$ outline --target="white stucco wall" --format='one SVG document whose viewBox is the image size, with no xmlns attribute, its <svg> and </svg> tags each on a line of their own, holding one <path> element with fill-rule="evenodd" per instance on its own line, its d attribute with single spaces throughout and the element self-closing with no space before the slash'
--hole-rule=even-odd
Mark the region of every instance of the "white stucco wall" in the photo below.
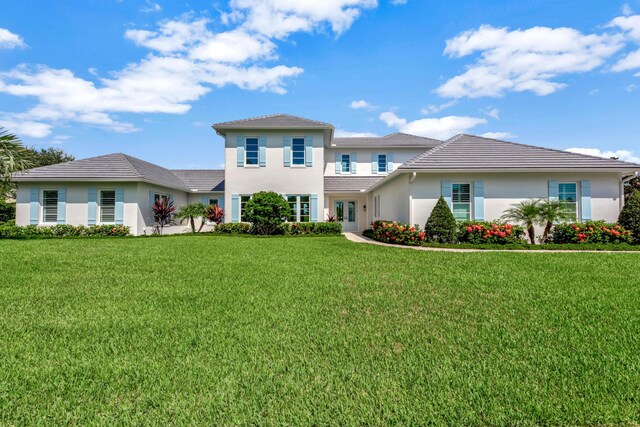
<svg viewBox="0 0 640 427">
<path fill-rule="evenodd" d="M 383 186 L 371 192 L 372 197 L 380 194 L 380 213 L 379 217 L 374 217 L 373 212 L 374 206 L 372 200 L 371 205 L 372 219 L 378 219 L 391 220 L 406 223 L 410 223 L 410 203 L 409 199 L 410 193 L 409 178 L 409 174 L 402 174 L 387 183 Z"/>
<path fill-rule="evenodd" d="M 387 173 L 377 174 L 372 173 L 372 153 L 383 154 L 393 153 L 393 158 L 394 170 L 402 164 L 427 150 L 423 148 L 391 148 L 389 147 L 368 149 L 370 148 L 341 148 L 331 147 L 325 149 L 325 167 L 324 174 L 327 176 L 385 176 Z M 336 174 L 335 169 L 335 159 L 336 153 L 345 154 L 356 153 L 357 166 L 355 174 Z"/>
</svg>

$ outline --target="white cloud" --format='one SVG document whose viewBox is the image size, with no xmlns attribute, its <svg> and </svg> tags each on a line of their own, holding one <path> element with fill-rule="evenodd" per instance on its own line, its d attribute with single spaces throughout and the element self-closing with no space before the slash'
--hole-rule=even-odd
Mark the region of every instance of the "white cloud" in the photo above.
<svg viewBox="0 0 640 427">
<path fill-rule="evenodd" d="M 485 96 L 498 97 L 509 91 L 521 92 L 530 91 L 541 96 L 547 95 L 563 88 L 566 84 L 552 80 L 564 74 L 590 71 L 600 66 L 610 57 L 624 46 L 624 38 L 618 34 L 583 34 L 573 28 L 559 28 L 535 27 L 524 30 L 512 30 L 484 25 L 477 29 L 464 32 L 446 42 L 445 54 L 452 58 L 459 58 L 478 53 L 476 62 L 467 67 L 467 71 L 448 80 L 436 90 L 442 97 L 459 98 L 465 97 L 476 98 Z"/>
<path fill-rule="evenodd" d="M 627 150 L 618 150 L 614 151 L 608 150 L 601 150 L 597 148 L 580 148 L 576 147 L 564 150 L 569 152 L 588 155 L 598 157 L 608 158 L 615 157 L 621 160 L 630 162 L 635 163 L 640 163 L 640 156 L 635 154 L 635 152 Z"/>
<path fill-rule="evenodd" d="M 486 138 L 497 139 L 503 139 L 501 140 L 509 139 L 513 139 L 517 136 L 513 134 L 508 132 L 487 132 L 480 135 L 481 136 Z"/>
<path fill-rule="evenodd" d="M 635 92 L 638 88 L 638 86 L 634 84 L 630 84 L 625 87 L 625 91 L 630 92 L 628 93 Z"/>
<path fill-rule="evenodd" d="M 71 137 L 67 135 L 58 135 L 54 136 L 52 141 L 50 142 L 53 144 L 57 144 L 55 145 L 61 144 L 65 141 L 66 141 L 72 138 Z"/>
<path fill-rule="evenodd" d="M 453 100 L 439 105 L 431 104 L 426 106 L 425 108 L 421 109 L 421 113 L 425 115 L 434 114 L 451 107 L 457 104 L 457 100 Z"/>
<path fill-rule="evenodd" d="M 629 4 L 623 4 L 622 8 L 621 6 L 621 11 L 624 16 L 629 16 L 633 14 L 633 11 Z"/>
<path fill-rule="evenodd" d="M 19 137 L 43 138 L 51 134 L 52 125 L 26 120 L 21 120 L 9 117 L 6 118 L 0 120 L 0 126 Z"/>
<path fill-rule="evenodd" d="M 335 137 L 378 137 L 378 135 L 374 133 L 366 132 L 353 132 L 345 130 L 340 129 L 336 129 L 335 132 Z"/>
<path fill-rule="evenodd" d="M 499 120 L 500 118 L 500 113 L 498 109 L 494 107 L 488 107 L 484 112 L 485 115 L 492 118 L 496 120 Z"/>
<path fill-rule="evenodd" d="M 617 28 L 621 30 L 625 33 L 628 38 L 638 41 L 640 41 L 640 15 L 634 15 L 630 16 L 623 16 L 614 18 L 607 26 L 611 28 Z"/>
<path fill-rule="evenodd" d="M 25 47 L 26 45 L 23 40 L 19 35 L 15 34 L 8 30 L 0 27 L 0 49 L 11 49 L 21 47 Z"/>
<path fill-rule="evenodd" d="M 611 67 L 612 71 L 617 72 L 632 70 L 640 68 L 640 50 L 635 51 L 628 54 L 618 62 Z"/>
<path fill-rule="evenodd" d="M 486 119 L 472 117 L 460 116 L 448 116 L 440 118 L 432 118 L 420 119 L 413 121 L 408 121 L 407 119 L 398 117 L 395 113 L 390 111 L 382 113 L 379 117 L 387 126 L 395 128 L 402 132 L 422 136 L 438 139 L 447 139 L 456 134 L 465 133 L 470 129 L 476 126 L 487 123 Z"/>
<path fill-rule="evenodd" d="M 379 107 L 375 106 L 368 102 L 364 100 L 355 100 L 350 103 L 350 108 L 355 109 L 366 109 L 370 111 L 372 111 L 378 108 Z"/>
<path fill-rule="evenodd" d="M 162 7 L 157 3 L 150 0 L 145 0 L 145 6 L 144 6 L 140 9 L 142 13 L 147 13 L 158 12 L 162 11 Z"/>
</svg>

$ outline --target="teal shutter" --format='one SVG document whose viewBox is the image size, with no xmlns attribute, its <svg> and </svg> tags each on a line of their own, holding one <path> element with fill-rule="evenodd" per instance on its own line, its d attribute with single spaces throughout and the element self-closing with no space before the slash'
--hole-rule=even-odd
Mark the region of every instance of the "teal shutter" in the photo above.
<svg viewBox="0 0 640 427">
<path fill-rule="evenodd" d="M 340 153 L 336 153 L 335 156 L 335 172 L 336 174 L 340 174 L 342 172 L 341 159 L 341 155 Z"/>
<path fill-rule="evenodd" d="M 313 163 L 313 136 L 310 135 L 305 137 L 305 165 L 308 167 L 312 167 Z"/>
<path fill-rule="evenodd" d="M 378 153 L 372 153 L 371 158 L 371 164 L 372 174 L 377 174 L 378 172 Z"/>
<path fill-rule="evenodd" d="M 452 207 L 452 186 L 451 181 L 442 180 L 441 183 L 441 196 L 444 197 L 445 201 L 451 209 Z"/>
<path fill-rule="evenodd" d="M 310 197 L 310 221 L 313 222 L 317 222 L 318 220 L 318 195 L 316 194 L 311 194 Z"/>
<path fill-rule="evenodd" d="M 387 173 L 389 173 L 393 172 L 393 153 L 387 153 Z"/>
<path fill-rule="evenodd" d="M 259 166 L 261 167 L 265 167 L 266 165 L 266 136 L 261 136 L 258 138 L 259 152 Z"/>
<path fill-rule="evenodd" d="M 30 225 L 38 225 L 39 205 L 39 194 L 40 192 L 39 188 L 31 187 L 30 192 Z"/>
<path fill-rule="evenodd" d="M 232 221 L 233 223 L 237 223 L 239 222 L 240 214 L 240 199 L 239 194 L 235 193 L 233 194 L 232 195 Z"/>
<path fill-rule="evenodd" d="M 57 224 L 65 224 L 66 220 L 66 188 L 58 188 L 58 192 L 57 215 Z"/>
<path fill-rule="evenodd" d="M 283 162 L 285 167 L 290 167 L 291 161 L 291 152 L 292 138 L 288 136 L 284 136 L 283 139 Z"/>
<path fill-rule="evenodd" d="M 124 221 L 124 188 L 115 188 L 115 224 L 121 225 Z"/>
<path fill-rule="evenodd" d="M 237 166 L 239 167 L 243 167 L 244 165 L 244 143 L 245 139 L 244 136 L 237 136 L 236 140 L 237 146 Z"/>
<path fill-rule="evenodd" d="M 353 152 L 350 154 L 351 168 L 351 174 L 356 174 L 357 162 L 357 153 Z"/>
<path fill-rule="evenodd" d="M 580 182 L 581 202 L 580 208 L 581 210 L 581 215 L 582 221 L 588 221 L 592 220 L 591 203 L 591 187 L 590 180 L 583 180 Z"/>
<path fill-rule="evenodd" d="M 97 192 L 96 188 L 88 188 L 88 225 L 96 225 L 97 203 Z"/>
<path fill-rule="evenodd" d="M 153 207 L 155 204 L 155 193 L 152 191 L 150 191 L 149 194 L 149 208 L 151 223 L 152 225 L 155 221 Z"/>
<path fill-rule="evenodd" d="M 474 194 L 474 204 L 473 208 L 474 212 L 474 219 L 480 221 L 484 221 L 484 185 L 483 181 L 473 181 L 474 190 L 473 188 Z"/>
<path fill-rule="evenodd" d="M 204 195 L 201 199 L 201 203 L 205 205 L 206 206 L 210 205 L 209 204 L 209 198 L 205 196 Z"/>
<path fill-rule="evenodd" d="M 224 193 L 218 200 L 218 205 L 220 209 L 224 209 L 225 202 Z"/>
<path fill-rule="evenodd" d="M 559 198 L 559 185 L 558 181 L 553 180 L 549 180 L 551 181 L 548 181 L 548 198 L 552 200 L 558 200 Z"/>
</svg>

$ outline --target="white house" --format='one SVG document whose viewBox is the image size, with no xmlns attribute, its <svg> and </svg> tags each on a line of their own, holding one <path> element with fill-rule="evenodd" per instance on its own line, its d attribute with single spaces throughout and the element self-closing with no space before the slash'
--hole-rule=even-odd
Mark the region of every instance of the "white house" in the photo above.
<svg viewBox="0 0 640 427">
<path fill-rule="evenodd" d="M 640 165 L 618 161 L 469 135 L 458 135 L 445 141 L 398 133 L 382 137 L 336 138 L 331 124 L 280 114 L 214 124 L 213 129 L 224 138 L 225 170 L 171 170 L 119 153 L 33 169 L 13 177 L 18 184 L 16 221 L 18 225 L 91 224 L 121 224 L 129 226 L 135 235 L 151 234 L 153 223 L 151 206 L 158 198 L 169 197 L 177 207 L 197 200 L 225 208 L 225 222 L 242 222 L 244 205 L 256 191 L 270 190 L 282 194 L 291 206 L 290 221 L 323 221 L 332 216 L 341 221 L 346 231 L 363 231 L 375 219 L 394 220 L 423 226 L 439 197 L 444 196 L 457 219 L 497 220 L 510 205 L 531 198 L 558 198 L 574 208 L 577 220 L 600 219 L 615 222 L 623 203 L 623 184 L 640 170 Z M 185 225 L 171 226 L 167 232 L 183 232 Z"/>
</svg>

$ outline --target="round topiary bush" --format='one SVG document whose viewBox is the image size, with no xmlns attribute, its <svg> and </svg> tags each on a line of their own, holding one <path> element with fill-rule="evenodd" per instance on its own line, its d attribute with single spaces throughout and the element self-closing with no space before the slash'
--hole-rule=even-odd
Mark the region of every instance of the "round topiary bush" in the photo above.
<svg viewBox="0 0 640 427">
<path fill-rule="evenodd" d="M 457 227 L 456 221 L 448 205 L 442 196 L 440 197 L 429 218 L 425 226 L 426 240 L 431 242 L 446 243 L 455 243 L 457 239 L 456 237 Z"/>
<path fill-rule="evenodd" d="M 252 234 L 269 235 L 282 233 L 282 225 L 290 213 L 290 207 L 287 201 L 280 194 L 270 191 L 262 191 L 254 194 L 244 207 L 243 220 L 252 223 Z"/>
<path fill-rule="evenodd" d="M 624 228 L 632 233 L 633 237 L 633 242 L 636 244 L 640 244 L 640 190 L 635 190 L 631 195 L 625 204 L 619 215 L 618 222 Z"/>
</svg>

